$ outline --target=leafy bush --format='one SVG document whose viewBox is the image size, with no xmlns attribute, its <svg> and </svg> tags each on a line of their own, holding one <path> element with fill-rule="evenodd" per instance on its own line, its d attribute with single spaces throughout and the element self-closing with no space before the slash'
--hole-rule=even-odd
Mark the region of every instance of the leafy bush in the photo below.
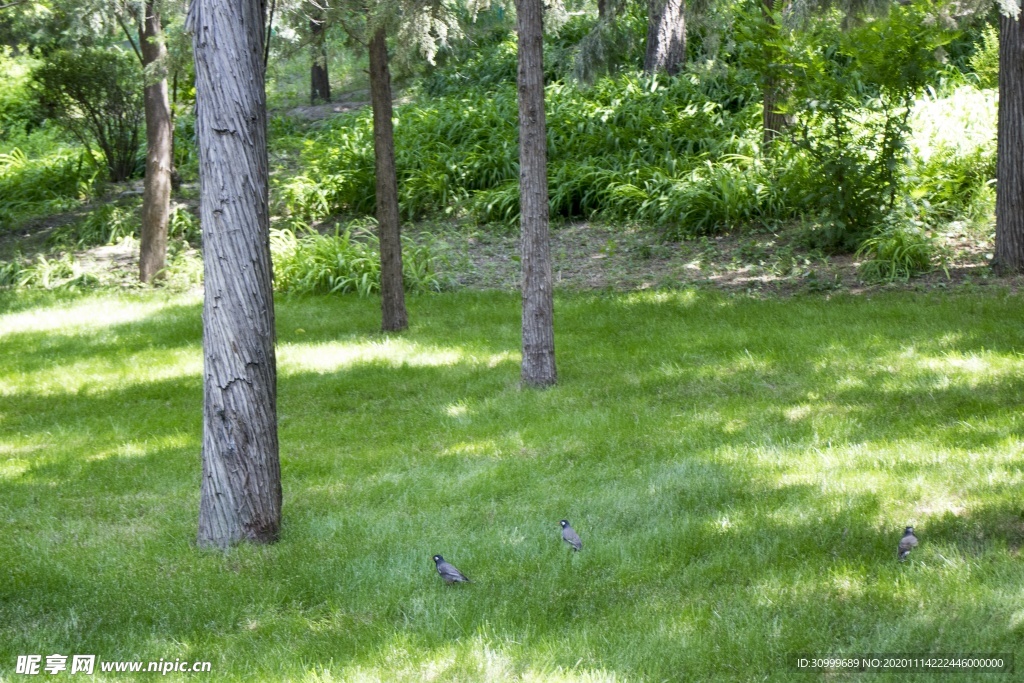
<svg viewBox="0 0 1024 683">
<path fill-rule="evenodd" d="M 998 31 L 995 26 L 987 26 L 982 32 L 981 41 L 969 61 L 970 67 L 977 76 L 979 87 L 984 88 L 998 88 L 999 58 Z"/>
<path fill-rule="evenodd" d="M 380 290 L 380 270 L 379 241 L 366 224 L 354 224 L 332 234 L 325 235 L 308 228 L 296 232 L 290 228 L 271 229 L 271 248 L 274 264 L 275 287 L 278 291 L 301 293 L 357 293 L 364 297 Z M 431 252 L 427 247 L 418 246 L 403 237 L 403 276 L 406 289 L 413 291 L 437 290 L 441 287 L 433 269 Z"/>
<path fill-rule="evenodd" d="M 64 211 L 92 196 L 96 190 L 97 171 L 88 154 L 79 149 L 59 148 L 47 155 L 31 159 L 16 147 L 10 153 L 0 153 L 0 227 L 27 216 Z"/>
<path fill-rule="evenodd" d="M 104 204 L 89 212 L 84 218 L 55 230 L 48 240 L 51 245 L 81 248 L 104 245 L 115 244 L 127 238 L 137 238 L 141 221 L 141 201 L 136 200 L 125 204 L 110 203 Z"/>
<path fill-rule="evenodd" d="M 199 218 L 186 208 L 180 206 L 175 208 L 170 217 L 168 235 L 171 240 L 178 240 L 183 241 L 190 245 L 197 246 L 201 244 L 201 228 Z"/>
<path fill-rule="evenodd" d="M 936 243 L 919 222 L 908 221 L 903 217 L 896 215 L 887 220 L 875 235 L 865 240 L 856 252 L 856 257 L 866 259 L 860 266 L 860 274 L 865 280 L 875 282 L 884 282 L 896 280 L 906 280 L 913 276 L 929 272 L 934 269 L 933 259 L 937 251 Z"/>
<path fill-rule="evenodd" d="M 105 158 L 110 180 L 115 183 L 130 178 L 142 169 L 139 152 L 140 129 L 143 119 L 143 91 L 141 70 L 132 57 L 116 49 L 84 48 L 74 51 L 61 50 L 48 55 L 43 63 L 32 74 L 36 96 L 43 110 L 88 149 L 97 146 Z"/>
<path fill-rule="evenodd" d="M 771 53 L 782 62 L 783 81 L 792 86 L 790 109 L 799 116 L 792 144 L 812 159 L 814 172 L 803 178 L 808 201 L 821 213 L 820 225 L 806 237 L 815 246 L 831 250 L 852 250 L 892 210 L 904 184 L 909 121 L 917 95 L 939 72 L 936 50 L 951 40 L 954 32 L 946 28 L 930 0 L 919 0 L 907 6 L 894 5 L 884 17 L 870 18 L 843 32 L 834 16 L 819 18 L 808 31 L 790 31 L 779 40 L 785 44 Z"/>
<path fill-rule="evenodd" d="M 191 113 L 177 115 L 174 120 L 173 143 L 173 159 L 174 169 L 183 180 L 194 180 L 198 178 L 198 163 L 197 142 L 195 134 L 195 116 Z"/>
<path fill-rule="evenodd" d="M 71 254 L 65 253 L 49 260 L 45 255 L 39 255 L 33 263 L 25 264 L 16 261 L 5 265 L 0 265 L 0 286 L 10 280 L 10 285 L 26 288 L 77 290 L 95 287 L 99 284 L 99 280 L 95 275 L 85 271 Z"/>
<path fill-rule="evenodd" d="M 569 217 L 598 214 L 647 220 L 679 232 L 716 230 L 782 207 L 770 196 L 774 190 L 766 168 L 749 160 L 756 154 L 755 108 L 751 105 L 730 113 L 708 99 L 703 89 L 717 76 L 694 76 L 665 81 L 636 75 L 602 80 L 586 91 L 558 82 L 547 87 L 551 215 Z M 402 213 L 409 218 L 466 207 L 481 221 L 515 221 L 518 217 L 517 93 L 511 87 L 491 91 L 473 90 L 397 110 L 396 155 Z M 317 221 L 338 213 L 371 214 L 374 209 L 374 168 L 370 112 L 364 111 L 332 119 L 306 143 L 301 154 L 304 173 L 275 183 L 275 195 L 279 212 L 301 222 Z M 695 193 L 688 185 L 699 181 L 705 202 L 699 210 L 680 209 Z M 674 200 L 654 196 L 662 191 L 673 193 Z"/>
<path fill-rule="evenodd" d="M 41 114 L 33 104 L 28 87 L 30 70 L 36 64 L 36 60 L 26 55 L 12 57 L 10 47 L 0 45 L 0 140 L 6 140 L 18 134 L 24 134 L 42 122 Z"/>
</svg>

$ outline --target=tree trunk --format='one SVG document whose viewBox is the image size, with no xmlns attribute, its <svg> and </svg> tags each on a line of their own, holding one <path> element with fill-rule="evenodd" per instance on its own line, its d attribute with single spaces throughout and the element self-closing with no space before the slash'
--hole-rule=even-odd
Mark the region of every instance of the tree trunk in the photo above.
<svg viewBox="0 0 1024 683">
<path fill-rule="evenodd" d="M 394 145 L 392 100 L 385 29 L 378 28 L 369 43 L 370 91 L 373 114 L 376 187 L 376 214 L 378 223 L 381 263 L 382 330 L 397 331 L 406 329 L 408 325 L 404 296 L 397 182 Z"/>
<path fill-rule="evenodd" d="M 777 107 L 786 97 L 787 89 L 774 74 L 769 73 L 762 84 L 763 104 L 763 114 L 762 118 L 763 130 L 763 150 L 767 151 L 776 137 L 792 124 L 792 117 L 777 111 Z M 769 25 L 774 26 L 775 22 L 772 14 L 775 4 L 775 0 L 763 0 L 762 9 L 763 16 Z M 772 48 L 768 47 L 769 53 L 771 55 Z"/>
<path fill-rule="evenodd" d="M 609 6 L 610 0 L 597 0 L 598 15 L 599 21 L 606 21 L 610 19 L 610 8 Z"/>
<path fill-rule="evenodd" d="M 319 9 L 310 21 L 310 30 L 312 35 L 311 48 L 311 104 L 315 105 L 319 102 L 330 102 L 331 98 L 328 74 L 327 57 L 324 28 L 324 11 Z"/>
<path fill-rule="evenodd" d="M 521 375 L 524 385 L 541 387 L 554 384 L 557 380 L 555 361 L 553 319 L 553 289 L 550 259 L 548 197 L 546 162 L 547 144 L 544 99 L 543 50 L 543 6 L 541 0 L 516 0 L 518 40 L 518 110 L 519 122 L 522 296 L 522 362 Z"/>
<path fill-rule="evenodd" d="M 1024 272 L 1024 29 L 1023 18 L 1014 19 L 1001 14 L 999 18 L 999 51 L 998 100 L 996 233 L 993 266 L 1003 272 Z"/>
<path fill-rule="evenodd" d="M 196 83 L 196 131 L 200 160 L 200 212 L 203 235 L 205 292 L 203 314 L 204 388 L 202 475 L 198 541 L 201 546 L 225 547 L 238 541 L 271 542 L 278 537 L 282 502 L 276 414 L 276 375 L 274 311 L 269 243 L 268 169 L 263 51 L 264 4 L 259 0 L 193 0 L 186 24 L 193 36 Z"/>
<path fill-rule="evenodd" d="M 650 74 L 662 70 L 671 75 L 676 75 L 685 63 L 686 55 L 686 38 L 683 0 L 649 0 L 647 44 L 644 66 L 645 73 Z"/>
<path fill-rule="evenodd" d="M 146 165 L 144 184 L 140 249 L 140 280 L 147 284 L 160 275 L 165 265 L 167 245 L 171 187 L 173 129 L 166 77 L 162 63 L 166 57 L 166 49 L 163 39 L 160 16 L 153 0 L 146 0 L 139 38 L 146 83 L 144 90 L 144 104 L 147 142 Z M 148 72 L 153 64 L 157 65 L 159 79 L 149 82 L 155 74 Z"/>
</svg>

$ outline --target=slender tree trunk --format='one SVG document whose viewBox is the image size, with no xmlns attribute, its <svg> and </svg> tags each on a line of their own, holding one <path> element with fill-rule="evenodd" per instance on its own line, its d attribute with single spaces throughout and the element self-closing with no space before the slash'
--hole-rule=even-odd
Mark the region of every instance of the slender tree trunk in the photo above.
<svg viewBox="0 0 1024 683">
<path fill-rule="evenodd" d="M 610 17 L 610 8 L 609 6 L 610 0 L 597 0 L 598 15 L 599 21 L 607 21 Z"/>
<path fill-rule="evenodd" d="M 775 75 L 769 74 L 762 85 L 763 91 L 763 149 L 768 150 L 776 137 L 783 132 L 792 124 L 792 117 L 777 111 L 778 106 L 786 97 L 787 88 Z M 767 23 L 774 27 L 775 23 L 772 13 L 775 6 L 775 0 L 763 0 L 762 13 Z M 774 49 L 768 47 L 769 52 Z"/>
<path fill-rule="evenodd" d="M 529 386 L 543 387 L 554 384 L 557 379 L 555 360 L 553 316 L 553 288 L 550 258 L 548 193 L 546 163 L 547 148 L 543 64 L 543 6 L 541 0 L 516 0 L 518 40 L 518 104 L 519 118 L 522 297 L 522 382 Z"/>
<path fill-rule="evenodd" d="M 204 389 L 202 473 L 198 542 L 201 546 L 225 547 L 239 541 L 270 542 L 278 537 L 282 504 L 276 412 L 276 375 L 274 311 L 269 243 L 268 170 L 263 52 L 264 4 L 259 0 L 193 0 L 186 25 L 192 34 L 196 77 L 196 130 L 200 159 L 200 210 L 203 238 L 205 291 L 203 313 Z"/>
<path fill-rule="evenodd" d="M 1024 272 L 1024 22 L 1024 17 L 1015 19 L 1001 14 L 999 20 L 998 128 L 997 139 L 997 185 L 995 250 L 993 266 L 1003 272 Z"/>
<path fill-rule="evenodd" d="M 331 100 L 324 26 L 324 10 L 317 10 L 315 15 L 310 21 L 310 30 L 312 35 L 311 48 L 311 104 L 315 105 L 318 101 L 323 102 L 330 102 Z"/>
<path fill-rule="evenodd" d="M 385 29 L 378 28 L 369 43 L 370 88 L 373 118 L 376 182 L 376 213 L 378 222 L 381 263 L 382 328 L 386 331 L 399 331 L 407 328 L 408 324 L 404 296 L 397 182 L 394 145 L 392 100 Z"/>
<path fill-rule="evenodd" d="M 173 130 L 166 77 L 162 63 L 167 55 L 163 40 L 161 19 L 153 0 L 147 0 L 144 6 L 145 15 L 141 24 L 139 39 L 146 82 L 144 90 L 144 104 L 147 142 L 146 165 L 144 184 L 140 249 L 140 280 L 147 284 L 160 275 L 165 265 L 167 245 L 171 187 Z M 148 71 L 154 63 L 158 69 L 159 79 L 149 82 L 154 75 Z"/>
<path fill-rule="evenodd" d="M 676 75 L 685 63 L 686 55 L 686 36 L 683 0 L 649 0 L 647 44 L 644 66 L 645 73 L 650 74 L 662 70 L 671 75 Z"/>
</svg>

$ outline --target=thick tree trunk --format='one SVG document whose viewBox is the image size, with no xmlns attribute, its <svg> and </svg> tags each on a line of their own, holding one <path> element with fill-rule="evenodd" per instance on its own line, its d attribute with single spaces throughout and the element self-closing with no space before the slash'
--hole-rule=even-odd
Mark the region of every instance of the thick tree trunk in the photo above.
<svg viewBox="0 0 1024 683">
<path fill-rule="evenodd" d="M 331 98 L 328 74 L 326 45 L 324 27 L 324 10 L 318 10 L 315 17 L 310 20 L 310 30 L 312 35 L 311 46 L 311 104 L 315 105 L 319 102 L 330 102 Z"/>
<path fill-rule="evenodd" d="M 519 122 L 522 295 L 522 382 L 529 386 L 548 386 L 556 382 L 553 318 L 553 287 L 550 258 L 548 193 L 546 165 L 547 140 L 544 100 L 543 51 L 543 6 L 541 0 L 516 0 L 518 39 L 518 100 Z"/>
<path fill-rule="evenodd" d="M 663 70 L 670 75 L 676 75 L 685 63 L 686 55 L 686 36 L 683 0 L 649 0 L 647 44 L 644 66 L 645 73 L 650 74 Z"/>
<path fill-rule="evenodd" d="M 778 105 L 785 99 L 787 90 L 785 85 L 779 82 L 778 78 L 769 74 L 762 85 L 763 91 L 763 149 L 768 150 L 776 137 L 783 132 L 792 124 L 792 117 L 777 111 Z M 763 16 L 768 23 L 774 25 L 774 19 L 772 15 L 776 0 L 763 0 L 762 9 Z"/>
<path fill-rule="evenodd" d="M 146 82 L 144 90 L 144 100 L 147 146 L 143 199 L 140 253 L 140 280 L 146 284 L 159 277 L 165 265 L 168 233 L 171 186 L 173 129 L 166 77 L 163 73 L 162 63 L 166 56 L 166 48 L 163 41 L 161 19 L 153 0 L 147 0 L 144 6 L 145 15 L 142 22 L 139 37 Z M 160 78 L 150 83 L 153 74 L 149 70 L 156 63 Z"/>
<path fill-rule="evenodd" d="M 1003 272 L 1024 272 L 1024 22 L 1024 16 L 1017 19 L 1000 15 L 999 38 L 997 169 L 996 233 L 993 266 Z"/>
<path fill-rule="evenodd" d="M 241 541 L 270 542 L 278 537 L 282 501 L 276 416 L 276 374 L 274 312 L 269 242 L 268 169 L 263 54 L 264 5 L 260 0 L 194 0 L 188 14 L 188 28 L 192 32 L 196 79 L 196 131 L 200 160 L 200 210 L 203 238 L 205 290 L 203 314 L 204 388 L 202 475 L 198 544 L 222 547 Z"/>
<path fill-rule="evenodd" d="M 397 182 L 394 145 L 392 100 L 385 29 L 380 28 L 374 34 L 369 44 L 370 87 L 373 119 L 376 180 L 376 212 L 378 224 L 381 262 L 382 329 L 386 331 L 399 331 L 407 328 L 408 324 L 404 296 Z"/>
</svg>

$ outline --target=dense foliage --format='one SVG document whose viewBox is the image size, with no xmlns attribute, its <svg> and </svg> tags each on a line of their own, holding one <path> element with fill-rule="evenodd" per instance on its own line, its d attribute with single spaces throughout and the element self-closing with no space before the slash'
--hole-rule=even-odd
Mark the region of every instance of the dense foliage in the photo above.
<svg viewBox="0 0 1024 683">
<path fill-rule="evenodd" d="M 693 9 L 689 67 L 677 78 L 639 76 L 645 28 L 643 3 L 618 3 L 614 22 L 577 14 L 547 37 L 545 46 L 551 214 L 557 219 L 594 218 L 651 229 L 670 240 L 755 226 L 794 226 L 808 248 L 861 254 L 866 278 L 906 277 L 941 263 L 941 233 L 950 225 L 990 226 L 994 167 L 994 85 L 999 62 L 995 29 L 980 19 L 963 19 L 959 33 L 946 8 L 929 0 L 917 0 L 874 13 L 806 12 L 802 16 L 765 15 L 759 2 L 731 2 L 709 10 Z M 396 146 L 401 211 L 406 219 L 442 216 L 467 218 L 499 231 L 517 222 L 519 212 L 515 38 L 501 12 L 489 12 L 460 40 L 453 40 L 406 90 L 405 103 L 396 109 Z M 138 169 L 138 67 L 119 49 L 94 47 L 77 51 L 0 57 L 0 154 L 0 224 L 72 208 L 101 194 L 105 178 L 130 175 Z M 288 252 L 312 269 L 318 258 L 300 256 L 348 248 L 315 240 L 310 226 L 327 233 L 324 240 L 344 240 L 345 230 L 330 234 L 339 218 L 362 218 L 375 212 L 373 142 L 370 110 L 357 108 L 310 126 L 280 110 L 270 118 L 274 225 L 304 247 Z M 138 232 L 115 208 L 93 211 L 50 237 L 55 247 L 74 248 Z M 762 91 L 768 81 L 781 83 L 782 105 L 794 122 L 769 150 L 762 149 Z M 180 179 L 195 183 L 197 162 L 191 113 L 181 105 L 176 116 L 174 158 Z M 295 55 L 271 67 L 277 77 L 307 78 L 305 63 Z M 302 277 L 293 273 L 280 282 L 319 282 L 301 289 L 331 291 L 314 272 Z M 58 123 L 87 146 L 68 146 L 56 135 Z M 364 58 L 357 53 L 346 59 L 348 81 Z M 372 252 L 374 247 L 358 229 L 351 241 Z M 180 92 L 191 93 L 185 62 L 173 68 L 185 75 Z M 34 78 L 41 108 L 29 98 L 30 73 Z M 118 130 L 88 130 L 97 120 Z M 107 161 L 101 174 L 95 166 L 100 155 Z"/>
<path fill-rule="evenodd" d="M 33 73 L 34 88 L 41 106 L 47 115 L 73 135 L 87 149 L 98 148 L 105 158 L 110 181 L 117 182 L 128 179 L 140 170 L 140 130 L 143 120 L 143 99 L 142 76 L 132 57 L 120 51 L 97 48 L 87 48 L 76 50 L 61 50 L 50 55 Z"/>
</svg>

